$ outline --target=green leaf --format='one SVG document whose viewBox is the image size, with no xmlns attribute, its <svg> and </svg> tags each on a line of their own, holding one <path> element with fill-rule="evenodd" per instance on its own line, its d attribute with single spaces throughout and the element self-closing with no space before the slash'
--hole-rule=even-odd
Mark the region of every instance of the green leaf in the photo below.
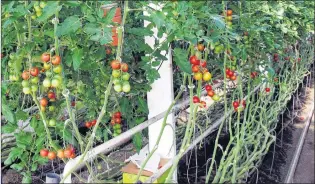
<svg viewBox="0 0 315 184">
<path fill-rule="evenodd" d="M 188 57 L 188 52 L 185 50 L 179 48 L 175 48 L 174 51 L 174 59 L 176 63 L 182 71 L 187 73 L 190 74 L 192 73 L 191 66 L 187 59 Z"/>
<path fill-rule="evenodd" d="M 75 33 L 82 25 L 80 20 L 78 16 L 69 16 L 71 17 L 67 17 L 64 22 L 63 21 L 59 27 L 58 25 L 57 31 L 57 35 L 60 36 L 66 35 L 68 34 Z"/>
<path fill-rule="evenodd" d="M 120 102 L 121 112 L 123 116 L 124 116 L 128 115 L 130 110 L 131 110 L 131 106 L 130 101 L 128 98 L 124 97 L 120 100 Z"/>
<path fill-rule="evenodd" d="M 16 119 L 19 120 L 26 120 L 29 116 L 27 115 L 29 114 L 19 109 L 16 113 Z"/>
<path fill-rule="evenodd" d="M 23 150 L 17 147 L 13 147 L 15 148 L 12 148 L 10 153 L 9 153 L 8 157 L 5 161 L 4 163 L 5 165 L 9 165 L 16 159 L 21 155 L 22 155 L 23 151 Z"/>
<path fill-rule="evenodd" d="M 1 132 L 4 133 L 11 133 L 15 131 L 18 127 L 17 125 L 12 123 L 9 123 L 1 127 Z"/>
<path fill-rule="evenodd" d="M 165 17 L 164 13 L 160 11 L 156 11 L 151 14 L 153 24 L 154 22 L 157 27 L 158 28 L 159 28 L 163 25 L 165 24 L 165 20 L 164 22 Z"/>
<path fill-rule="evenodd" d="M 146 102 L 143 98 L 139 96 L 138 99 L 139 108 L 142 112 L 147 113 L 149 113 L 148 107 Z"/>
<path fill-rule="evenodd" d="M 116 10 L 116 7 L 114 7 L 110 9 L 111 10 L 107 12 L 105 17 L 102 15 L 104 15 L 104 11 L 101 9 L 100 8 L 99 17 L 103 19 L 101 19 L 102 23 L 106 24 L 110 24 L 111 23 L 113 18 L 114 18 Z"/>
<path fill-rule="evenodd" d="M 96 34 L 100 34 L 102 30 L 101 29 L 97 24 L 89 23 L 85 25 L 83 29 L 87 34 L 92 34 L 90 35 Z"/>
<path fill-rule="evenodd" d="M 2 104 L 2 114 L 3 114 L 5 119 L 10 122 L 13 123 L 15 122 L 15 116 L 11 109 L 10 108 L 7 104 Z"/>
<path fill-rule="evenodd" d="M 24 166 L 23 162 L 21 162 L 17 164 L 15 163 L 10 166 L 11 168 L 17 170 L 17 171 L 21 171 L 23 168 L 23 164 Z"/>
<path fill-rule="evenodd" d="M 45 7 L 42 11 L 43 12 L 41 16 L 37 18 L 37 21 L 41 22 L 45 21 L 57 12 L 61 10 L 62 6 L 59 6 L 59 2 L 57 1 L 48 1 L 46 6 Z"/>
<path fill-rule="evenodd" d="M 129 28 L 131 29 L 127 29 L 126 32 L 132 34 L 139 36 L 149 36 L 153 35 L 153 31 L 147 28 Z"/>
<path fill-rule="evenodd" d="M 22 176 L 24 176 L 22 180 L 22 183 L 32 183 L 32 178 L 30 172 L 29 174 L 25 174 Z"/>
<path fill-rule="evenodd" d="M 108 141 L 109 137 L 108 139 L 108 133 L 107 129 L 104 129 L 103 132 L 103 138 L 104 142 Z"/>
<path fill-rule="evenodd" d="M 132 139 L 133 143 L 134 144 L 137 151 L 139 154 L 140 149 L 141 151 L 142 145 L 142 137 L 141 133 L 136 133 L 133 137 Z"/>
<path fill-rule="evenodd" d="M 82 62 L 83 50 L 79 48 L 76 48 L 73 52 L 72 58 L 73 62 L 73 67 L 76 72 L 78 69 L 79 69 Z"/>
</svg>

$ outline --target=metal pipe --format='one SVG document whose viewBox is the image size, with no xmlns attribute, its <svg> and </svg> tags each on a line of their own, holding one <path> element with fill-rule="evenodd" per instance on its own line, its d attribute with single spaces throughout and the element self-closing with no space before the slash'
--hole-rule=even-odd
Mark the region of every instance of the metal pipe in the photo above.
<svg viewBox="0 0 315 184">
<path fill-rule="evenodd" d="M 293 181 L 292 181 L 296 168 L 298 162 L 300 157 L 300 154 L 302 150 L 304 143 L 306 135 L 306 134 L 308 131 L 310 124 L 311 121 L 314 114 L 314 104 L 313 102 L 312 109 L 313 110 L 311 110 L 307 120 L 299 141 L 292 160 L 290 166 L 287 176 L 285 180 L 285 183 L 293 183 Z"/>
</svg>

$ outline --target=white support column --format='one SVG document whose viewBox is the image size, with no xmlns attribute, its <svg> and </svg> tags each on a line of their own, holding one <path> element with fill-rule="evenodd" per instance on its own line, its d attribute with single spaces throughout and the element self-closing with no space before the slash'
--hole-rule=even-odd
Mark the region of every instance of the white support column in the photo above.
<svg viewBox="0 0 315 184">
<path fill-rule="evenodd" d="M 160 78 L 155 81 L 152 85 L 151 91 L 147 93 L 147 100 L 149 111 L 148 119 L 149 119 L 166 110 L 171 104 L 174 99 L 173 85 L 173 81 L 172 58 L 171 49 L 169 49 L 167 60 L 160 62 L 163 62 L 159 70 Z M 175 129 L 174 113 L 170 113 L 167 118 L 167 124 L 171 125 L 165 127 L 165 128 L 156 153 L 165 158 L 173 158 L 176 154 Z M 160 132 L 164 118 L 149 126 L 149 150 L 151 151 L 154 147 Z M 153 48 L 155 41 L 155 37 L 145 37 L 145 42 Z M 163 35 L 162 39 L 158 39 L 159 43 L 166 39 L 166 35 Z M 157 29 L 153 27 L 154 36 L 157 37 Z M 151 4 L 149 6 L 156 9 L 161 8 Z M 144 20 L 144 26 L 146 27 L 150 22 Z M 174 180 L 178 181 L 177 180 L 177 171 L 174 175 Z M 144 11 L 144 15 L 148 15 L 148 13 Z M 160 54 L 165 55 L 165 51 Z"/>
</svg>

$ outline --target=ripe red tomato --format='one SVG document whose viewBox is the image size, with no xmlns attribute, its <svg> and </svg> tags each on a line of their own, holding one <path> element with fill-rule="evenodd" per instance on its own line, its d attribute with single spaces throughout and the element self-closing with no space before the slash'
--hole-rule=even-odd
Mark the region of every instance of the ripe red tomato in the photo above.
<svg viewBox="0 0 315 184">
<path fill-rule="evenodd" d="M 46 98 L 42 98 L 40 101 L 40 105 L 44 107 L 46 107 L 48 104 L 48 100 Z"/>
<path fill-rule="evenodd" d="M 276 52 L 274 55 L 274 58 L 278 58 L 278 54 Z"/>
<path fill-rule="evenodd" d="M 55 99 L 56 97 L 55 93 L 51 91 L 50 92 L 49 91 L 47 95 L 49 99 Z"/>
<path fill-rule="evenodd" d="M 91 122 L 86 122 L 85 125 L 88 129 L 89 128 L 92 126 Z"/>
<path fill-rule="evenodd" d="M 76 157 L 75 153 L 72 153 L 70 156 L 71 160 L 72 159 Z"/>
<path fill-rule="evenodd" d="M 61 61 L 61 60 L 60 56 L 54 56 L 52 59 L 52 64 L 55 65 L 59 65 Z"/>
<path fill-rule="evenodd" d="M 40 155 L 43 157 L 47 157 L 49 152 L 48 149 L 41 149 L 40 151 Z"/>
<path fill-rule="evenodd" d="M 301 60 L 301 58 L 298 58 L 298 62 L 302 61 Z"/>
<path fill-rule="evenodd" d="M 56 158 L 56 153 L 52 151 L 49 151 L 48 156 L 47 155 L 48 159 L 52 160 Z"/>
<path fill-rule="evenodd" d="M 43 53 L 41 56 L 41 60 L 44 62 L 46 62 L 50 61 L 50 54 L 46 53 Z"/>
<path fill-rule="evenodd" d="M 122 63 L 121 65 L 121 69 L 123 72 L 127 72 L 128 70 L 128 65 L 126 63 Z"/>
<path fill-rule="evenodd" d="M 202 61 L 200 65 L 204 68 L 207 66 L 207 62 L 206 61 Z"/>
<path fill-rule="evenodd" d="M 114 118 L 121 118 L 121 112 L 117 111 L 119 112 L 115 112 L 114 114 Z"/>
<path fill-rule="evenodd" d="M 67 146 L 67 150 L 68 149 L 72 152 L 70 153 L 75 153 L 75 149 L 71 144 Z"/>
<path fill-rule="evenodd" d="M 57 157 L 61 159 L 65 158 L 64 151 L 65 150 L 61 149 L 57 151 Z"/>
<path fill-rule="evenodd" d="M 30 74 L 35 77 L 38 76 L 39 72 L 39 69 L 37 67 L 33 67 L 30 71 Z"/>
<path fill-rule="evenodd" d="M 195 60 L 198 60 L 196 56 L 194 55 L 192 56 L 190 56 L 189 60 L 191 64 L 193 64 L 197 61 Z"/>
<path fill-rule="evenodd" d="M 111 66 L 113 70 L 117 70 L 121 68 L 121 65 L 119 61 L 118 60 L 114 60 L 111 62 Z"/>
<path fill-rule="evenodd" d="M 290 56 L 289 58 L 288 56 L 284 58 L 286 61 L 290 60 Z"/>
<path fill-rule="evenodd" d="M 120 124 L 121 122 L 121 118 L 114 118 L 115 123 Z"/>
<path fill-rule="evenodd" d="M 233 104 L 234 109 L 235 108 L 239 107 L 239 102 L 238 101 L 234 101 Z"/>
<path fill-rule="evenodd" d="M 213 90 L 211 90 L 207 92 L 207 95 L 211 97 L 213 97 L 215 94 Z"/>
<path fill-rule="evenodd" d="M 106 54 L 109 55 L 111 54 L 111 48 L 106 48 Z"/>
<path fill-rule="evenodd" d="M 192 65 L 192 72 L 195 73 L 199 72 L 199 66 L 197 65 Z"/>
<path fill-rule="evenodd" d="M 91 121 L 91 125 L 94 126 L 96 125 L 97 120 L 95 119 Z"/>
<path fill-rule="evenodd" d="M 226 74 L 231 77 L 234 75 L 234 72 L 230 70 L 226 73 Z"/>
<path fill-rule="evenodd" d="M 227 10 L 227 16 L 232 16 L 232 12 L 233 14 L 232 10 Z"/>
<path fill-rule="evenodd" d="M 270 88 L 265 88 L 266 93 L 267 92 L 270 92 Z"/>
<path fill-rule="evenodd" d="M 71 103 L 71 107 L 72 105 L 74 108 L 75 104 L 75 101 L 72 101 Z"/>
<path fill-rule="evenodd" d="M 27 80 L 31 77 L 30 76 L 28 71 L 24 71 L 22 74 L 22 78 L 25 80 Z"/>
<path fill-rule="evenodd" d="M 204 47 L 205 48 L 203 44 L 199 44 L 198 43 L 197 48 L 199 51 L 204 51 Z"/>
<path fill-rule="evenodd" d="M 72 153 L 72 151 L 71 150 L 67 148 L 67 149 L 64 150 L 64 154 L 65 158 L 70 158 L 70 157 Z"/>
<path fill-rule="evenodd" d="M 200 101 L 199 97 L 195 96 L 193 98 L 193 103 L 199 103 Z"/>
<path fill-rule="evenodd" d="M 212 86 L 208 84 L 205 86 L 206 91 L 211 91 L 212 90 Z"/>
</svg>

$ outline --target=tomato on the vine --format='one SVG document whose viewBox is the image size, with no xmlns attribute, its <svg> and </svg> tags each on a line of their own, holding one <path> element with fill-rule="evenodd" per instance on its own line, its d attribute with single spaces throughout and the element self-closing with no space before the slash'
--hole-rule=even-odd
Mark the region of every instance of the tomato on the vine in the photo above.
<svg viewBox="0 0 315 184">
<path fill-rule="evenodd" d="M 234 81 L 238 78 L 234 75 L 229 78 L 233 81 Z"/>
<path fill-rule="evenodd" d="M 30 71 L 30 74 L 35 77 L 38 76 L 39 72 L 39 69 L 37 67 L 33 67 Z"/>
<path fill-rule="evenodd" d="M 114 118 L 115 123 L 120 124 L 121 122 L 121 118 Z"/>
<path fill-rule="evenodd" d="M 220 100 L 220 96 L 216 94 L 215 93 L 212 97 L 213 100 L 215 101 L 219 101 Z"/>
<path fill-rule="evenodd" d="M 119 112 L 115 112 L 113 116 L 116 118 L 121 118 L 121 112 L 117 111 Z"/>
<path fill-rule="evenodd" d="M 267 92 L 270 92 L 270 88 L 266 87 L 268 88 L 265 88 L 266 93 Z"/>
<path fill-rule="evenodd" d="M 34 77 L 30 79 L 30 82 L 33 84 L 37 84 L 39 81 L 39 77 Z"/>
<path fill-rule="evenodd" d="M 46 62 L 50 61 L 50 54 L 48 53 L 43 53 L 41 56 L 41 60 L 44 62 Z"/>
<path fill-rule="evenodd" d="M 118 60 L 114 60 L 111 62 L 111 66 L 113 70 L 117 70 L 121 68 L 121 65 L 119 61 Z"/>
<path fill-rule="evenodd" d="M 120 84 L 116 84 L 118 85 L 114 85 L 114 90 L 117 92 L 121 92 L 122 90 L 122 85 Z"/>
<path fill-rule="evenodd" d="M 55 93 L 51 91 L 49 93 L 48 91 L 47 97 L 50 99 L 55 99 L 56 97 Z"/>
<path fill-rule="evenodd" d="M 124 83 L 122 87 L 122 91 L 126 93 L 130 92 L 131 88 L 130 84 L 128 83 L 129 84 L 125 83 Z"/>
<path fill-rule="evenodd" d="M 30 77 L 30 75 L 28 71 L 24 71 L 22 74 L 22 78 L 25 80 L 28 80 Z"/>
<path fill-rule="evenodd" d="M 198 72 L 194 74 L 194 79 L 197 80 L 202 80 L 203 76 L 201 72 Z"/>
<path fill-rule="evenodd" d="M 51 86 L 51 82 L 49 78 L 45 78 L 43 82 L 43 86 L 47 88 Z"/>
<path fill-rule="evenodd" d="M 85 125 L 88 129 L 89 128 L 92 126 L 91 122 L 86 122 Z"/>
<path fill-rule="evenodd" d="M 51 119 L 50 121 L 49 119 L 49 126 L 53 126 L 52 127 L 56 126 L 56 120 L 55 119 Z"/>
<path fill-rule="evenodd" d="M 208 84 L 205 86 L 206 91 L 211 91 L 212 90 L 212 86 Z"/>
<path fill-rule="evenodd" d="M 121 76 L 121 71 L 119 70 L 113 70 L 112 72 L 112 76 L 115 78 L 117 78 Z"/>
<path fill-rule="evenodd" d="M 95 119 L 91 121 L 91 125 L 94 126 L 96 125 L 97 120 Z"/>
<path fill-rule="evenodd" d="M 199 51 L 204 51 L 204 47 L 205 48 L 203 44 L 199 44 L 198 43 L 197 48 Z"/>
<path fill-rule="evenodd" d="M 233 103 L 233 107 L 236 108 L 239 106 L 239 102 L 238 101 L 234 101 Z"/>
<path fill-rule="evenodd" d="M 57 157 L 61 159 L 65 158 L 64 151 L 65 150 L 61 149 L 57 151 Z"/>
<path fill-rule="evenodd" d="M 203 79 L 204 81 L 208 81 L 211 80 L 212 76 L 210 72 L 205 72 L 203 75 Z"/>
<path fill-rule="evenodd" d="M 207 91 L 207 95 L 211 97 L 213 97 L 215 94 L 213 90 L 209 90 L 211 91 Z"/>
<path fill-rule="evenodd" d="M 40 105 L 46 107 L 48 104 L 48 100 L 46 98 L 42 98 L 40 101 Z"/>
<path fill-rule="evenodd" d="M 197 65 L 192 65 L 192 72 L 195 73 L 199 72 L 199 66 Z"/>
<path fill-rule="evenodd" d="M 41 149 L 40 151 L 40 155 L 43 157 L 47 157 L 49 152 L 48 149 Z"/>
<path fill-rule="evenodd" d="M 122 78 L 124 81 L 128 81 L 130 78 L 130 74 L 128 73 L 124 73 L 122 74 Z"/>
<path fill-rule="evenodd" d="M 200 105 L 201 108 L 205 108 L 206 106 L 206 102 L 205 101 L 201 101 L 200 104 Z"/>
<path fill-rule="evenodd" d="M 189 60 L 191 64 L 195 65 L 199 65 L 200 63 L 200 62 L 197 57 L 198 56 L 194 55 L 190 57 Z"/>
<path fill-rule="evenodd" d="M 72 151 L 71 150 L 67 148 L 67 149 L 64 150 L 64 155 L 66 158 L 70 158 L 71 157 Z"/>
<path fill-rule="evenodd" d="M 59 65 L 53 68 L 53 72 L 57 73 L 58 74 L 62 72 L 62 68 L 61 65 Z"/>
<path fill-rule="evenodd" d="M 122 63 L 121 65 L 121 69 L 123 72 L 127 72 L 128 70 L 128 65 L 126 63 Z"/>
<path fill-rule="evenodd" d="M 61 82 L 59 82 L 61 81 L 55 78 L 53 80 L 52 78 L 51 85 L 53 87 L 58 88 L 59 87 Z"/>
<path fill-rule="evenodd" d="M 56 158 L 56 153 L 53 151 L 49 151 L 48 156 L 47 154 L 48 159 L 52 160 Z"/>
<path fill-rule="evenodd" d="M 199 103 L 200 101 L 199 97 L 195 96 L 193 98 L 193 103 Z"/>
<path fill-rule="evenodd" d="M 29 86 L 29 82 L 27 80 L 23 80 L 22 83 L 23 88 L 24 87 L 28 87 Z"/>
<path fill-rule="evenodd" d="M 199 64 L 204 68 L 207 66 L 207 62 L 205 61 L 203 61 Z"/>
<path fill-rule="evenodd" d="M 61 61 L 61 60 L 60 56 L 57 55 L 53 57 L 51 63 L 54 65 L 59 65 Z"/>
<path fill-rule="evenodd" d="M 228 9 L 230 10 L 227 10 L 226 14 L 228 15 L 226 16 L 232 16 L 232 12 L 233 14 L 232 10 Z"/>
</svg>

